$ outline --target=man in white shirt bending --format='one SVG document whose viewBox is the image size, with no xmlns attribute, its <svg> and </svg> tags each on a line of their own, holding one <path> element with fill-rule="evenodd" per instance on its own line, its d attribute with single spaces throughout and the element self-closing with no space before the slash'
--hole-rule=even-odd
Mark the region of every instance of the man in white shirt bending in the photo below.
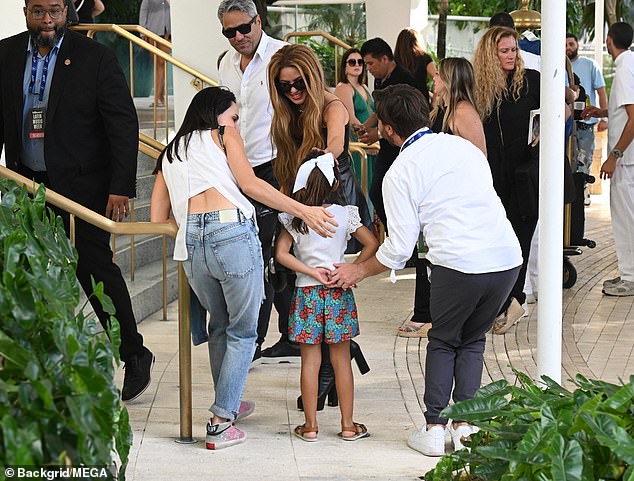
<svg viewBox="0 0 634 481">
<path fill-rule="evenodd" d="M 287 43 L 270 37 L 263 31 L 260 17 L 252 0 L 223 0 L 219 5 L 217 14 L 222 26 L 222 32 L 233 48 L 222 59 L 219 66 L 220 83 L 228 88 L 235 94 L 239 111 L 239 129 L 244 140 L 247 157 L 257 176 L 278 188 L 271 162 L 276 156 L 276 150 L 270 134 L 273 112 L 267 85 L 267 68 L 272 55 Z M 283 292 L 275 295 L 269 283 L 265 280 L 266 299 L 261 308 L 258 323 L 258 337 L 254 361 L 261 359 L 262 362 L 299 361 L 299 348 L 288 343 L 288 315 L 290 308 L 290 294 Z M 272 254 L 272 241 L 277 224 L 277 212 L 252 200 L 256 208 L 257 220 L 263 256 L 264 265 L 267 266 Z M 273 346 L 261 352 L 261 346 L 266 336 L 274 297 L 279 317 L 278 326 L 282 338 Z"/>
<path fill-rule="evenodd" d="M 481 151 L 468 141 L 456 136 L 432 133 L 429 129 L 429 110 L 421 93 L 407 85 L 396 85 L 374 93 L 381 135 L 401 150 L 382 182 L 389 234 L 374 257 L 358 264 L 339 264 L 331 277 L 333 286 L 349 287 L 368 277 L 390 269 L 403 269 L 422 230 L 429 249 L 426 258 L 431 286 L 431 328 L 428 333 L 424 396 L 426 424 L 410 436 L 408 445 L 428 456 L 442 456 L 445 452 L 445 428 L 448 420 L 439 415 L 448 404 L 453 391 L 453 401 L 471 399 L 481 383 L 485 337 L 517 278 L 522 260 L 520 246 L 493 185 L 489 164 Z M 465 423 L 452 423 L 449 427 L 455 449 L 462 448 L 461 439 L 475 432 L 475 428 Z"/>
<path fill-rule="evenodd" d="M 601 168 L 601 178 L 610 180 L 610 205 L 615 248 L 620 276 L 603 282 L 603 293 L 612 296 L 634 296 L 634 147 L 632 143 L 634 136 L 634 53 L 629 49 L 634 36 L 632 26 L 623 22 L 616 22 L 609 29 L 606 42 L 608 51 L 615 62 L 616 70 L 609 98 L 608 109 L 597 107 L 588 107 L 581 113 L 584 118 L 594 117 L 599 118 L 608 117 L 608 156 Z"/>
</svg>

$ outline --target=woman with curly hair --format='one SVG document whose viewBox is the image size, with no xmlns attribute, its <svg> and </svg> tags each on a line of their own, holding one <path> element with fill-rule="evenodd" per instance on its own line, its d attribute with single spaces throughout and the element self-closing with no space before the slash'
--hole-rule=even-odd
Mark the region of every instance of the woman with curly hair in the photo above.
<svg viewBox="0 0 634 481">
<path fill-rule="evenodd" d="M 340 176 L 339 204 L 358 206 L 362 225 L 370 228 L 371 222 L 367 203 L 357 184 L 352 171 L 348 149 L 350 130 L 348 111 L 340 99 L 326 90 L 323 69 L 317 57 L 309 47 L 293 43 L 278 50 L 271 58 L 268 68 L 268 83 L 273 111 L 271 135 L 277 150 L 277 156 L 273 163 L 273 169 L 283 193 L 290 195 L 300 166 L 313 150 L 320 150 L 332 153 L 336 160 Z M 318 398 L 318 410 L 323 407 L 325 398 L 332 389 L 330 401 L 335 406 L 334 375 L 327 350 L 322 354 L 322 367 L 320 371 L 320 390 Z M 360 352 L 357 344 L 351 343 L 353 357 Z M 302 403 L 300 398 L 297 404 L 301 408 Z"/>
<path fill-rule="evenodd" d="M 494 187 L 506 210 L 507 216 L 512 225 L 520 243 L 524 260 L 517 280 L 494 326 L 493 333 L 503 334 L 527 313 L 523 307 L 526 297 L 523 291 L 531 240 L 537 222 L 538 172 L 538 148 L 527 143 L 530 112 L 540 107 L 540 73 L 525 68 L 518 47 L 518 34 L 513 30 L 503 27 L 493 27 L 482 36 L 474 55 L 475 89 L 476 106 L 483 122 L 488 156 Z"/>
<path fill-rule="evenodd" d="M 432 58 L 423 48 L 423 40 L 421 34 L 413 28 L 405 28 L 398 35 L 395 47 L 394 54 L 395 61 L 410 72 L 415 79 L 418 87 L 424 94 L 429 104 L 430 101 L 429 94 L 427 85 L 428 79 L 434 79 L 436 72 L 435 64 Z"/>
</svg>

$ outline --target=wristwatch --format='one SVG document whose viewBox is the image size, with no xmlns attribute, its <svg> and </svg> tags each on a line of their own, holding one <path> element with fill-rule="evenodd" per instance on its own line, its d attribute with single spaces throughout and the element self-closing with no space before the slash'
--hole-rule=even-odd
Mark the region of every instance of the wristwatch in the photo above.
<svg viewBox="0 0 634 481">
<path fill-rule="evenodd" d="M 617 160 L 623 158 L 624 154 L 622 153 L 624 152 L 617 148 L 615 148 L 610 152 Z"/>
</svg>

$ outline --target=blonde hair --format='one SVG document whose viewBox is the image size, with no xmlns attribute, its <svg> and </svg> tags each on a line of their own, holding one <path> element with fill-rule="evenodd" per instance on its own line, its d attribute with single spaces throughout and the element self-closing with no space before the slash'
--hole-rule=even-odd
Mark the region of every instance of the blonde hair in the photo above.
<svg viewBox="0 0 634 481">
<path fill-rule="evenodd" d="M 277 149 L 277 157 L 273 164 L 274 171 L 283 193 L 290 193 L 297 170 L 312 148 L 325 148 L 325 142 L 322 135 L 323 113 L 325 98 L 325 83 L 323 70 L 318 59 L 309 47 L 293 43 L 282 48 L 273 55 L 268 65 L 268 83 L 272 106 L 274 111 L 271 130 L 272 139 Z M 306 84 L 306 99 L 300 107 L 294 104 L 284 95 L 280 93 L 277 87 L 281 70 L 287 67 L 295 67 Z"/>
<path fill-rule="evenodd" d="M 463 101 L 468 102 L 475 107 L 475 99 L 474 95 L 475 79 L 473 68 L 471 64 L 467 59 L 461 57 L 459 58 L 446 58 L 440 61 L 438 74 L 445 85 L 445 89 L 430 116 L 432 125 L 442 107 L 446 107 L 441 130 L 447 132 L 455 116 L 458 104 Z"/>
<path fill-rule="evenodd" d="M 518 40 L 518 35 L 516 31 L 505 27 L 492 27 L 483 35 L 475 51 L 473 64 L 475 73 L 475 91 L 476 107 L 482 119 L 487 118 L 493 111 L 499 107 L 504 97 L 508 95 L 515 101 L 519 99 L 524 82 L 524 61 L 519 53 Z M 509 36 L 514 39 L 517 50 L 517 55 L 510 85 L 508 83 L 508 77 L 500 65 L 498 54 L 498 45 L 501 40 Z"/>
</svg>

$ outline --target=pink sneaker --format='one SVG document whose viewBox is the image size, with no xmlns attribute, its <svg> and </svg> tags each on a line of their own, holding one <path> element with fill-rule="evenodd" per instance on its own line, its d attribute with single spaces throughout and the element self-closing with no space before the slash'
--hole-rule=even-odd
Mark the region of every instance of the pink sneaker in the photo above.
<svg viewBox="0 0 634 481">
<path fill-rule="evenodd" d="M 206 448 L 210 450 L 216 450 L 226 448 L 244 442 L 246 439 L 246 433 L 236 428 L 232 422 L 227 422 L 219 424 L 213 424 L 209 421 L 206 428 Z"/>
<path fill-rule="evenodd" d="M 241 420 L 252 414 L 255 408 L 255 402 L 251 401 L 241 401 L 239 409 L 236 417 L 236 421 Z"/>
</svg>

